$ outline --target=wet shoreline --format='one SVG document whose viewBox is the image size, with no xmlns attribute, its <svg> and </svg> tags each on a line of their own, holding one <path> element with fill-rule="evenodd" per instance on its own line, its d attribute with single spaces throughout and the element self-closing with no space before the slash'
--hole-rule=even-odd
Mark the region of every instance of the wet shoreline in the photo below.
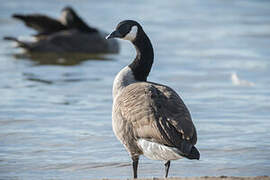
<svg viewBox="0 0 270 180">
<path fill-rule="evenodd" d="M 270 177 L 268 176 L 257 176 L 251 177 L 253 176 L 243 177 L 227 176 L 209 177 L 211 176 L 204 176 L 202 177 L 179 177 L 163 178 L 154 178 L 156 177 L 150 178 L 138 178 L 137 180 L 169 180 L 270 180 Z M 111 179 L 102 179 L 105 180 L 113 180 Z M 119 180 L 117 179 L 112 179 L 115 180 Z"/>
</svg>

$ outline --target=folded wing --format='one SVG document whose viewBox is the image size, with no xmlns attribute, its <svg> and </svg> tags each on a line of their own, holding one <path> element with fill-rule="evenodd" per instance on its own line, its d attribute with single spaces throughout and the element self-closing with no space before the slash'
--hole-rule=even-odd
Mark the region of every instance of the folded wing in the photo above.
<svg viewBox="0 0 270 180">
<path fill-rule="evenodd" d="M 189 156 L 191 152 L 193 152 L 195 147 L 192 147 L 196 144 L 197 138 L 196 130 L 194 126 L 189 112 L 182 100 L 174 90 L 166 86 L 158 84 L 146 82 L 140 82 L 132 84 L 125 88 L 118 100 L 120 103 L 120 109 L 123 119 L 132 123 L 136 138 L 143 138 L 169 146 L 178 148 L 184 156 Z"/>
<path fill-rule="evenodd" d="M 28 15 L 14 14 L 12 17 L 20 20 L 24 22 L 26 26 L 27 26 L 35 30 L 40 34 L 49 34 L 63 30 L 65 30 L 67 27 L 60 22 L 59 20 L 51 18 L 47 16 L 39 14 L 30 14 Z"/>
</svg>

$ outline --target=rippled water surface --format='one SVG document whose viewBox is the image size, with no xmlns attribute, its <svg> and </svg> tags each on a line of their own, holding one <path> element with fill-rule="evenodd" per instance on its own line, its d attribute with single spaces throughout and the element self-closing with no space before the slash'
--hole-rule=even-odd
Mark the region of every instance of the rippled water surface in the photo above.
<svg viewBox="0 0 270 180">
<path fill-rule="evenodd" d="M 203 176 L 226 175 L 241 176 L 270 175 L 270 62 L 270 0 L 223 1 L 219 0 L 161 1 L 117 1 L 59 0 L 55 1 L 27 0 L 1 1 L 0 10 L 0 100 L 0 179 L 82 179 L 105 178 L 130 178 L 132 174 L 130 163 L 131 161 L 123 147 L 113 134 L 111 124 L 111 110 L 112 100 L 111 91 L 113 79 L 117 72 L 131 61 L 136 52 L 130 43 L 121 41 L 121 54 L 102 57 L 53 57 L 25 56 L 17 49 L 13 48 L 12 43 L 3 41 L 2 37 L 7 35 L 18 36 L 25 36 L 35 33 L 19 22 L 10 18 L 13 13 L 29 13 L 38 12 L 57 17 L 64 5 L 72 5 L 88 23 L 110 32 L 120 20 L 127 19 L 134 19 L 140 22 L 152 41 L 155 51 L 155 62 L 149 80 L 169 85 L 179 93 L 189 108 L 198 132 L 198 148 L 201 152 L 201 161 L 180 160 L 172 162 L 170 176 Z M 142 157 L 139 166 L 139 177 L 160 177 L 164 175 L 163 162 L 152 161 Z M 230 80 L 233 73 L 237 74 L 240 82 Z"/>
</svg>

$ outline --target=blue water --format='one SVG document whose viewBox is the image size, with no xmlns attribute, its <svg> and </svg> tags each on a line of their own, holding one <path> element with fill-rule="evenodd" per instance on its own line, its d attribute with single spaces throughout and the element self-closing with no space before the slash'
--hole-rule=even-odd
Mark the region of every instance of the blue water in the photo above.
<svg viewBox="0 0 270 180">
<path fill-rule="evenodd" d="M 172 162 L 169 176 L 214 176 L 218 175 L 241 176 L 270 175 L 270 52 L 270 0 L 223 1 L 219 0 L 159 1 L 125 1 L 53 0 L 46 1 L 38 0 L 12 0 L 0 2 L 0 36 L 25 36 L 35 33 L 19 22 L 10 18 L 13 13 L 44 13 L 57 18 L 65 5 L 72 5 L 88 23 L 109 32 L 113 29 L 119 21 L 126 19 L 134 19 L 140 22 L 152 41 L 155 51 L 155 62 L 148 80 L 165 84 L 175 89 L 181 96 L 190 110 L 198 132 L 198 142 L 197 146 L 201 153 L 201 161 L 180 160 Z M 101 57 L 48 57 L 22 56 L 20 50 L 13 48 L 12 43 L 0 40 L 0 179 L 85 179 L 108 178 L 132 178 L 132 170 L 127 152 L 113 134 L 111 124 L 111 110 L 112 100 L 111 91 L 113 79 L 117 72 L 131 61 L 135 55 L 135 50 L 129 42 L 121 41 L 121 54 Z M 164 172 L 163 162 L 149 160 L 141 156 L 138 173 L 140 177 L 163 177 Z M 239 78 L 254 84 L 236 83 L 231 80 L 232 73 L 236 73 Z"/>
</svg>

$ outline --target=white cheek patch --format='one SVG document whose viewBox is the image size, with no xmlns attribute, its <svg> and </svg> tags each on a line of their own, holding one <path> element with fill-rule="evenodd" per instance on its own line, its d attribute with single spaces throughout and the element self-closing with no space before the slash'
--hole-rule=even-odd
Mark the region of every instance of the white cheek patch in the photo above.
<svg viewBox="0 0 270 180">
<path fill-rule="evenodd" d="M 128 34 L 126 34 L 126 36 L 122 39 L 126 40 L 130 40 L 131 41 L 135 40 L 135 39 L 137 35 L 138 27 L 137 26 L 133 26 Z"/>
<path fill-rule="evenodd" d="M 62 24 L 67 25 L 67 12 L 65 11 L 63 11 L 61 15 L 60 20 L 62 23 Z"/>
<path fill-rule="evenodd" d="M 72 21 L 73 19 L 72 15 L 66 11 L 63 11 L 61 15 L 60 20 L 64 25 L 67 25 L 68 23 L 68 21 Z"/>
</svg>

